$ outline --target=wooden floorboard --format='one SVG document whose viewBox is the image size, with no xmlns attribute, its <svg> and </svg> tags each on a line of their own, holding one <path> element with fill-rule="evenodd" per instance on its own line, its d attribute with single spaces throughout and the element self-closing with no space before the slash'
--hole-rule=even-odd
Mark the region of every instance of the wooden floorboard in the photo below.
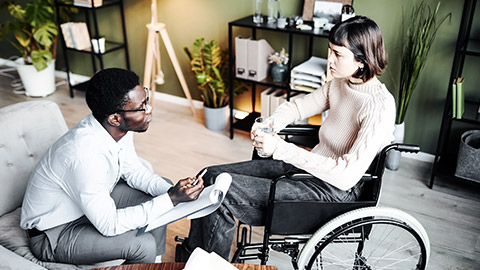
<svg viewBox="0 0 480 270">
<path fill-rule="evenodd" d="M 480 206 L 479 185 L 452 181 L 437 178 L 433 190 L 426 186 L 430 178 L 431 164 L 403 157 L 399 171 L 392 172 L 387 170 L 385 174 L 380 205 L 398 208 L 410 214 L 420 221 L 429 235 L 431 246 L 431 257 L 428 269 L 465 270 L 480 269 Z M 205 166 L 245 160 L 250 159 L 252 147 L 247 133 L 235 130 L 235 138 L 230 140 L 227 132 L 214 132 L 205 128 L 201 110 L 198 110 L 197 117 L 193 117 L 188 106 L 182 106 L 156 100 L 150 129 L 145 133 L 135 135 L 136 150 L 138 154 L 152 163 L 156 173 L 176 181 L 181 178 L 194 175 Z M 55 93 L 45 98 L 32 98 L 12 93 L 11 78 L 0 75 L 0 107 L 23 101 L 47 99 L 55 101 L 60 106 L 68 126 L 71 127 L 89 112 L 84 100 L 84 92 L 76 92 L 73 99 L 69 97 L 65 84 L 59 86 Z M 169 225 L 167 233 L 167 251 L 163 258 L 166 263 L 174 260 L 175 236 L 187 236 L 190 221 L 181 220 Z M 280 269 L 292 269 L 288 256 L 272 251 L 269 264 L 275 265 Z M 254 239 L 261 240 L 261 228 L 255 228 Z M 63 82 L 58 78 L 58 84 Z M 18 77 L 14 71 L 13 76 Z"/>
</svg>

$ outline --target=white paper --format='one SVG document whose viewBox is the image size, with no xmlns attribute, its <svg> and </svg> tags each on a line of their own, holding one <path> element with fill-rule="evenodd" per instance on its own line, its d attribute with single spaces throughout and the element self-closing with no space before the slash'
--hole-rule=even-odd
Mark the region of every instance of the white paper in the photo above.
<svg viewBox="0 0 480 270">
<path fill-rule="evenodd" d="M 189 219 L 199 218 L 208 215 L 217 209 L 223 201 L 232 181 L 231 175 L 227 173 L 221 173 L 216 177 L 215 184 L 205 188 L 196 200 L 193 201 L 180 203 L 153 222 L 148 225 L 143 232 L 146 232 L 164 225 L 168 224 L 186 217 Z"/>
<path fill-rule="evenodd" d="M 239 270 L 237 268 L 224 259 L 214 252 L 209 253 L 202 249 L 197 247 L 190 256 L 185 266 L 184 270 L 206 270 L 204 269 L 213 270 Z"/>
</svg>

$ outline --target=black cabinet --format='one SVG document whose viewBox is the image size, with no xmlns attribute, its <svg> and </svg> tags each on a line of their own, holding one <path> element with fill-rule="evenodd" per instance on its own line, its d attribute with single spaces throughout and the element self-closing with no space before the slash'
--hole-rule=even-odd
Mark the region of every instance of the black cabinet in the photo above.
<svg viewBox="0 0 480 270">
<path fill-rule="evenodd" d="M 65 41 L 61 29 L 60 32 L 60 38 L 62 41 L 62 47 L 70 95 L 73 99 L 74 95 L 73 88 L 84 90 L 86 82 L 78 85 L 72 85 L 70 81 L 70 67 L 68 57 L 68 52 L 76 52 L 90 55 L 92 64 L 93 73 L 97 72 L 97 61 L 98 61 L 100 70 L 104 69 L 104 55 L 105 55 L 118 50 L 123 50 L 126 58 L 126 68 L 130 69 L 125 21 L 124 8 L 122 0 L 103 0 L 102 6 L 91 7 L 74 6 L 72 3 L 68 4 L 60 0 L 55 0 L 55 5 L 57 13 L 57 23 L 59 26 L 63 23 L 59 15 L 59 6 L 73 7 L 77 8 L 79 12 L 84 14 L 90 37 L 98 37 L 102 36 L 98 21 L 97 12 L 101 9 L 118 8 L 121 19 L 121 28 L 123 39 L 123 41 L 119 41 L 105 40 L 105 52 L 95 52 L 91 49 L 79 50 L 66 47 Z M 108 25 L 107 29 L 112 29 L 114 28 Z M 91 21 L 93 21 L 93 26 L 91 22 Z"/>
<path fill-rule="evenodd" d="M 230 138 L 233 139 L 233 128 L 248 131 L 249 131 L 255 118 L 261 115 L 253 110 L 245 119 L 234 121 L 233 110 L 234 106 L 233 87 L 233 80 L 245 81 L 250 83 L 252 86 L 252 108 L 255 108 L 255 93 L 256 85 L 285 89 L 287 92 L 287 100 L 289 100 L 292 91 L 298 91 L 291 89 L 288 82 L 290 81 L 290 72 L 292 69 L 293 50 L 294 36 L 299 35 L 308 37 L 308 55 L 312 56 L 314 37 L 328 39 L 328 32 L 319 29 L 307 30 L 300 30 L 293 27 L 277 28 L 276 24 L 270 24 L 266 23 L 258 24 L 253 23 L 252 15 L 247 17 L 237 20 L 228 23 L 228 32 L 229 62 L 230 82 L 229 86 L 230 118 Z M 277 32 L 285 34 L 288 38 L 288 52 L 290 59 L 288 63 L 288 75 L 285 83 L 275 83 L 270 76 L 261 81 L 250 80 L 236 77 L 234 70 L 234 43 L 233 28 L 236 27 L 251 29 L 252 40 L 257 38 L 257 30 Z"/>
<path fill-rule="evenodd" d="M 458 137 L 458 134 L 455 135 L 456 127 L 463 126 L 475 127 L 478 129 L 480 125 L 480 113 L 479 111 L 480 101 L 476 100 L 465 100 L 465 111 L 461 119 L 452 118 L 452 84 L 455 79 L 461 77 L 464 70 L 465 61 L 467 57 L 480 57 L 480 41 L 471 39 L 470 36 L 471 29 L 475 14 L 476 0 L 465 0 L 463 12 L 459 31 L 451 73 L 444 109 L 441 127 L 434 159 L 429 187 L 432 188 L 436 176 L 438 176 L 455 180 L 460 180 L 464 179 L 455 176 L 455 172 L 457 160 L 457 152 L 455 147 L 448 147 L 452 141 L 457 141 L 454 136 Z M 478 85 L 476 89 L 464 89 L 465 93 L 479 93 Z"/>
</svg>

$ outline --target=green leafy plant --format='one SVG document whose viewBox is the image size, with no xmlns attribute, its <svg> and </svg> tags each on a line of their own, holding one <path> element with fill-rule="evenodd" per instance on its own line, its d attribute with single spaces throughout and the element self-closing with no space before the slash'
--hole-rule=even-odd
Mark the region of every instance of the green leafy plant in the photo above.
<svg viewBox="0 0 480 270">
<path fill-rule="evenodd" d="M 430 49 L 435 39 L 438 29 L 450 14 L 439 20 L 437 18 L 440 5 L 439 1 L 434 11 L 422 1 L 419 5 L 413 7 L 410 16 L 406 33 L 404 28 L 406 23 L 404 17 L 402 31 L 403 42 L 401 55 L 402 60 L 400 76 L 399 97 L 397 101 L 397 109 L 396 124 L 400 124 L 404 122 L 406 112 L 412 95 L 416 87 L 419 76 L 423 69 Z"/>
<path fill-rule="evenodd" d="M 215 40 L 209 42 L 205 42 L 204 38 L 199 38 L 194 41 L 192 49 L 185 47 L 183 48 L 190 61 L 192 71 L 196 79 L 197 86 L 201 93 L 201 97 L 206 107 L 214 108 L 218 108 L 226 106 L 229 100 L 228 87 L 229 78 L 228 63 L 228 54 L 220 49 Z M 246 86 L 235 82 L 233 88 L 234 90 L 234 94 L 240 94 L 247 90 Z"/>
<path fill-rule="evenodd" d="M 33 64 L 39 72 L 47 67 L 47 63 L 56 57 L 56 48 L 58 33 L 58 28 L 55 22 L 55 15 L 53 2 L 50 0 L 37 0 L 29 2 L 24 5 L 16 4 L 15 1 L 6 1 L 1 4 L 1 9 L 7 9 L 11 19 L 0 25 L 0 38 L 8 37 L 8 32 L 13 35 L 11 43 L 22 55 L 26 64 Z M 61 11 L 61 16 L 66 16 L 70 12 L 76 12 L 73 8 L 63 8 Z"/>
</svg>

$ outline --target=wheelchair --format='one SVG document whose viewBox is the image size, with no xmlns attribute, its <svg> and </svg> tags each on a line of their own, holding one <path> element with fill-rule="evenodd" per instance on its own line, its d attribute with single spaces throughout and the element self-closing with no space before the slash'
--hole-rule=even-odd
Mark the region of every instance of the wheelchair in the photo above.
<svg viewBox="0 0 480 270">
<path fill-rule="evenodd" d="M 374 160 L 363 177 L 363 189 L 358 201 L 346 202 L 291 201 L 275 200 L 276 184 L 285 179 L 301 180 L 311 177 L 308 173 L 285 175 L 271 181 L 263 239 L 262 243 L 252 243 L 251 226 L 240 223 L 237 227 L 236 251 L 232 259 L 232 263 L 243 263 L 247 260 L 260 260 L 262 265 L 267 263 L 270 250 L 289 254 L 294 269 L 304 270 L 317 269 L 327 270 L 336 269 L 372 270 L 377 269 L 399 269 L 403 270 L 416 269 L 426 269 L 430 253 L 429 238 L 423 226 L 412 216 L 398 209 L 377 206 L 381 191 L 382 178 L 385 168 L 385 161 L 387 153 L 392 150 L 417 153 L 420 149 L 417 145 L 392 144 L 385 147 Z M 296 127 L 280 131 L 279 135 L 299 135 L 312 134 L 311 127 Z"/>
</svg>

